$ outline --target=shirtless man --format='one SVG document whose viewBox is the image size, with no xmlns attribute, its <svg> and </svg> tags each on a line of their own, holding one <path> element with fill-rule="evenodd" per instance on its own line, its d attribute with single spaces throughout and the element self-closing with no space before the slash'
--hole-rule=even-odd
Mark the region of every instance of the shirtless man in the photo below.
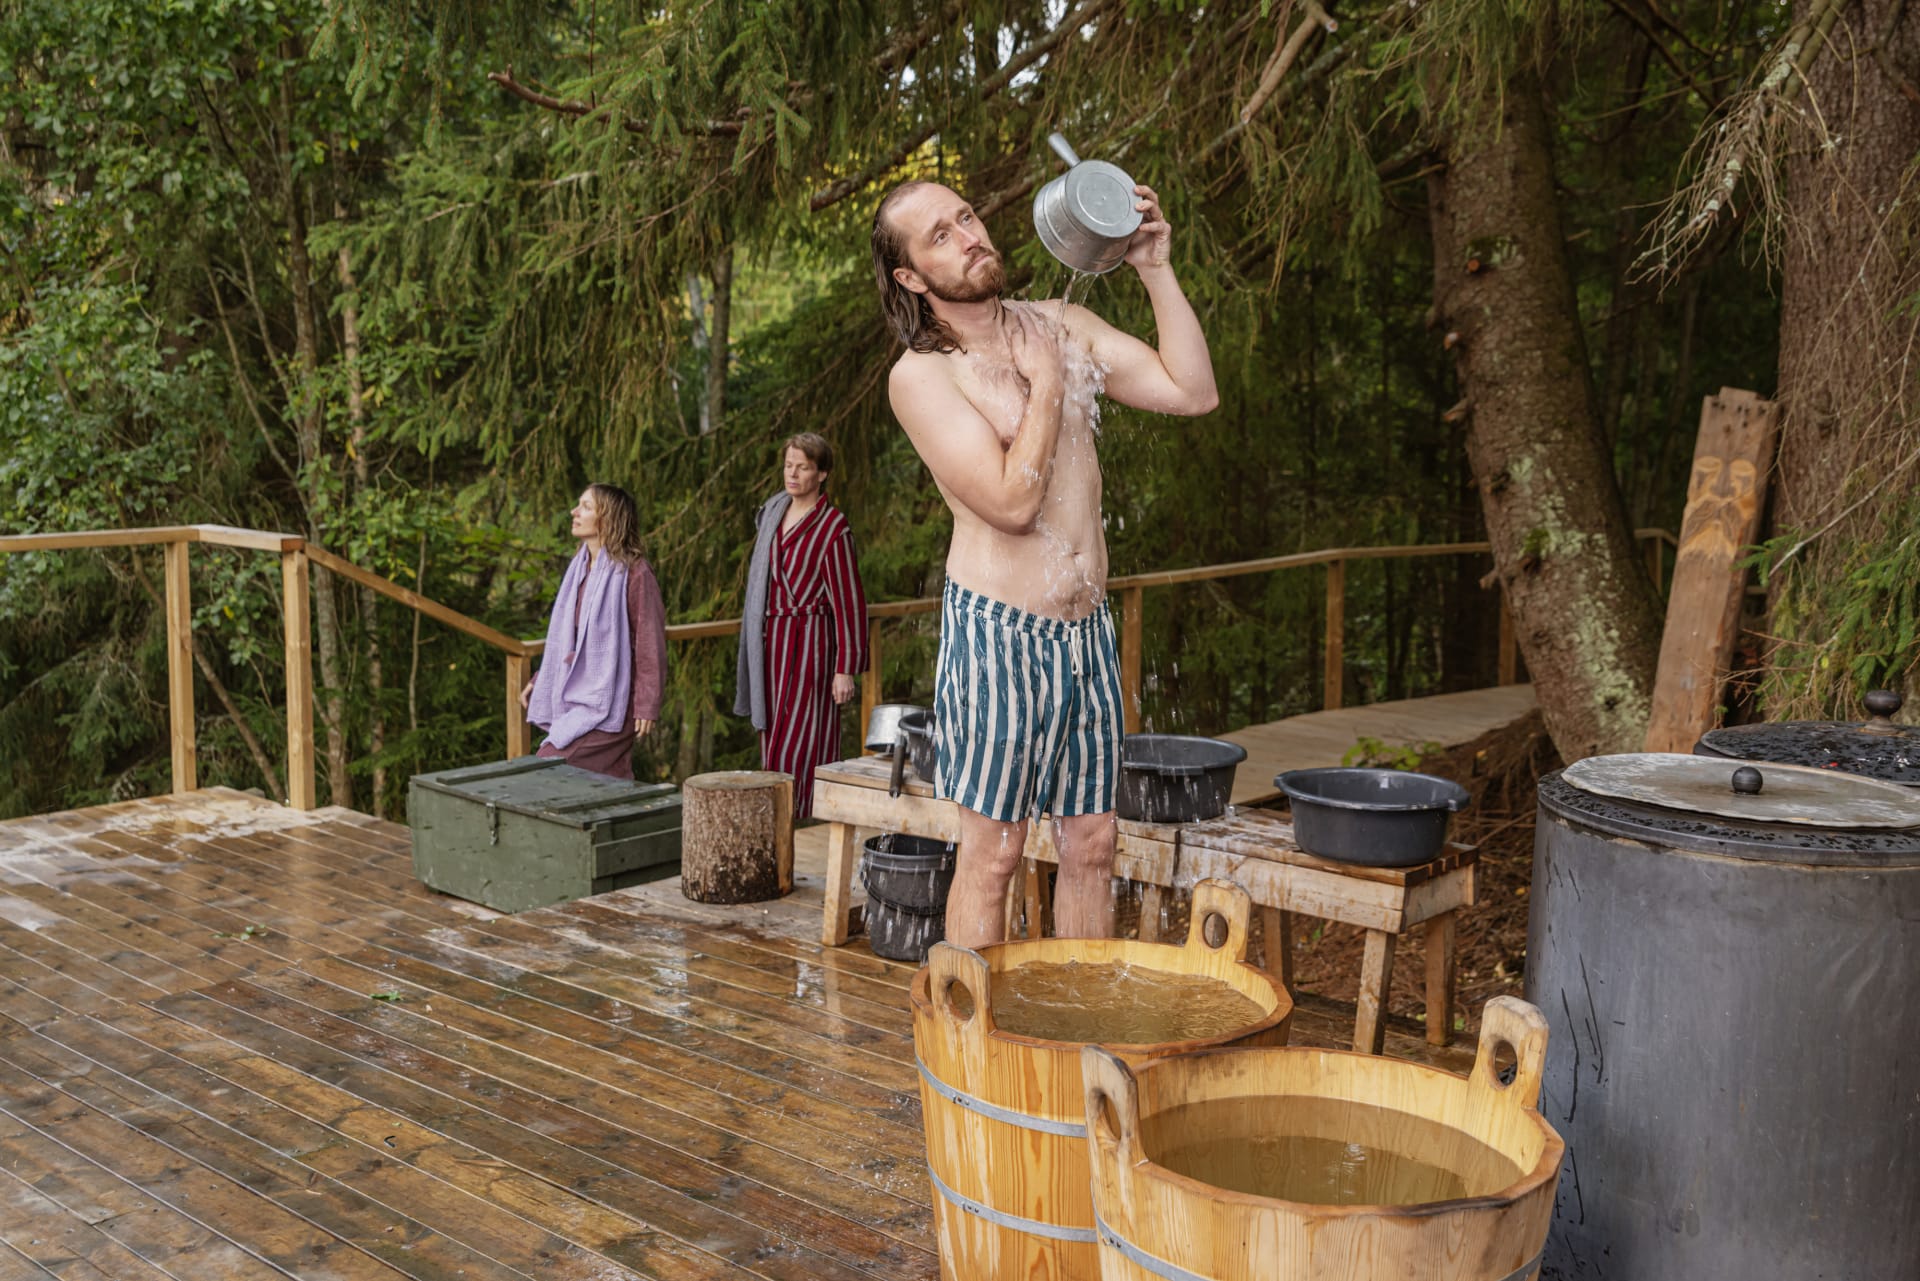
<svg viewBox="0 0 1920 1281">
<path fill-rule="evenodd" d="M 1206 338 L 1169 265 L 1170 228 L 1151 189 L 1135 187 L 1143 220 L 1125 255 L 1148 290 L 1159 339 L 1158 350 L 1065 301 L 1003 302 L 1004 266 L 978 216 L 959 194 L 937 183 L 913 182 L 892 189 L 876 211 L 872 240 L 877 283 L 889 322 L 908 349 L 891 370 L 891 405 L 954 514 L 936 681 L 936 789 L 959 806 L 962 841 L 946 915 L 946 938 L 967 947 L 1003 939 L 1003 898 L 1022 857 L 1031 815 L 1050 812 L 1060 859 L 1055 928 L 1062 937 L 1110 937 L 1117 781 L 1124 722 L 1114 630 L 1106 601 L 1107 556 L 1101 512 L 1102 481 L 1096 449 L 1097 393 L 1143 410 L 1182 415 L 1205 414 L 1218 400 Z"/>
</svg>

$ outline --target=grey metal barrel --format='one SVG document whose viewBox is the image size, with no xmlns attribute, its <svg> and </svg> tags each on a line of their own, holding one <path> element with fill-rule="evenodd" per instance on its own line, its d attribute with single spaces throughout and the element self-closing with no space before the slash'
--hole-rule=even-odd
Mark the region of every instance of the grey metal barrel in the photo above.
<svg viewBox="0 0 1920 1281">
<path fill-rule="evenodd" d="M 1893 826 L 1846 828 L 1759 821 L 1593 793 L 1555 773 L 1540 782 L 1526 994 L 1550 1021 L 1541 1113 L 1568 1145 L 1541 1277 L 1566 1281 L 1859 1281 L 1920 1277 L 1920 828 Z"/>
</svg>

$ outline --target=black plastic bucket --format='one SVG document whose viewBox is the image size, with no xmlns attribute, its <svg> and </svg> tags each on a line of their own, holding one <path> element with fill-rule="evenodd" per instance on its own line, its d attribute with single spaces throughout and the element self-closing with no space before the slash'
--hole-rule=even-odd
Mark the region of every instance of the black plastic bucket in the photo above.
<svg viewBox="0 0 1920 1281">
<path fill-rule="evenodd" d="M 1248 756 L 1245 748 L 1233 743 L 1206 737 L 1157 734 L 1131 734 L 1124 737 L 1116 803 L 1118 818 L 1159 823 L 1199 822 L 1220 816 L 1229 805 L 1237 764 Z"/>
<path fill-rule="evenodd" d="M 884 958 L 923 964 L 930 947 L 944 938 L 944 912 L 957 861 L 954 845 L 934 839 L 888 833 L 873 837 L 864 843 L 860 877 L 868 892 L 867 931 L 873 951 Z"/>
<path fill-rule="evenodd" d="M 1451 814 L 1467 805 L 1469 794 L 1458 784 L 1431 775 L 1380 768 L 1328 767 L 1284 772 L 1273 781 L 1290 799 L 1295 840 L 1301 849 L 1316 856 L 1365 865 L 1393 867 L 1415 866 L 1432 861 L 1442 851 Z"/>
<path fill-rule="evenodd" d="M 930 783 L 934 781 L 935 758 L 934 712 L 924 709 L 908 713 L 900 719 L 899 728 L 906 745 L 910 764 L 915 775 Z"/>
</svg>

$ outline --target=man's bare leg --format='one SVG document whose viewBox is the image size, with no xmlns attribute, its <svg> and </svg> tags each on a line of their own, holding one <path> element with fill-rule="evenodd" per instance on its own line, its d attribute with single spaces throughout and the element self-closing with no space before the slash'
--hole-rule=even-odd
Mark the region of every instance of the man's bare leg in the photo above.
<svg viewBox="0 0 1920 1281">
<path fill-rule="evenodd" d="M 1028 825 L 1026 821 L 1010 823 L 995 821 L 963 806 L 956 806 L 961 826 L 955 878 L 950 888 L 945 918 L 946 940 L 968 948 L 1005 941 L 1005 900 L 1010 880 L 1023 861 Z"/>
<path fill-rule="evenodd" d="M 1111 881 L 1116 848 L 1117 826 L 1114 812 L 1055 819 L 1054 837 L 1059 854 L 1059 873 L 1054 902 L 1056 937 L 1111 938 L 1113 931 L 1114 909 Z"/>
</svg>

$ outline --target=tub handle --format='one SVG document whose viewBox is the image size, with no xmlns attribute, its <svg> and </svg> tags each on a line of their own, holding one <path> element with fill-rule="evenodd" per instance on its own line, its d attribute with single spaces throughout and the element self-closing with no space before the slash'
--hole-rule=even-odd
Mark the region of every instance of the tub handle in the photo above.
<svg viewBox="0 0 1920 1281">
<path fill-rule="evenodd" d="M 955 1037 L 970 1034 L 983 1037 L 992 1032 L 996 1026 L 992 1015 L 990 971 L 987 961 L 977 951 L 943 941 L 931 947 L 928 957 L 930 995 L 935 1009 Z M 953 989 L 958 985 L 972 1002 L 972 1012 L 964 1015 L 953 1005 Z"/>
<path fill-rule="evenodd" d="M 1139 1109 L 1137 1083 L 1125 1061 L 1109 1049 L 1088 1043 L 1082 1047 L 1082 1070 L 1088 1135 L 1103 1149 L 1114 1149 L 1121 1163 L 1132 1164 L 1140 1158 L 1138 1136 Z"/>
<path fill-rule="evenodd" d="M 1244 888 L 1230 881 L 1210 877 L 1197 883 L 1192 892 L 1188 948 L 1222 952 L 1232 962 L 1242 962 L 1246 959 L 1252 898 Z M 1218 945 L 1211 941 L 1209 935 L 1220 939 Z"/>
<path fill-rule="evenodd" d="M 1548 1022 L 1536 1007 L 1514 996 L 1497 996 L 1483 1007 L 1477 1056 L 1470 1077 L 1477 1087 L 1509 1094 L 1521 1106 L 1537 1112 L 1548 1032 Z M 1501 1083 L 1497 1061 L 1502 1045 L 1510 1047 L 1516 1060 L 1512 1083 Z"/>
</svg>

